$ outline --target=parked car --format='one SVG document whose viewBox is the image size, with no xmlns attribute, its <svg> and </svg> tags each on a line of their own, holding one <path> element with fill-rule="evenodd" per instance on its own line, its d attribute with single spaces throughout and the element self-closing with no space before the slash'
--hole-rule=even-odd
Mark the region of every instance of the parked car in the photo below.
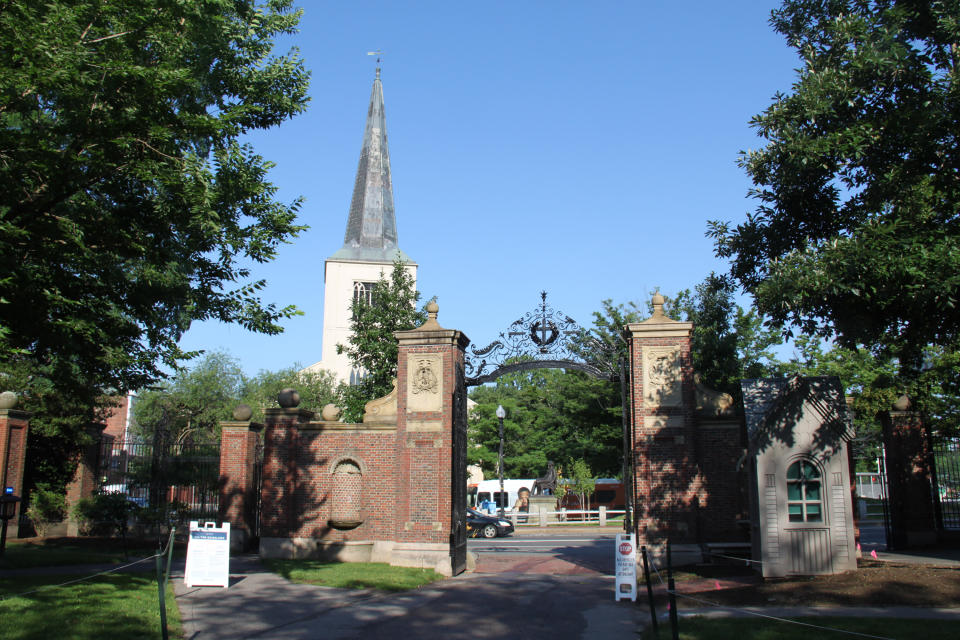
<svg viewBox="0 0 960 640">
<path fill-rule="evenodd" d="M 514 526 L 509 520 L 484 514 L 476 509 L 467 508 L 467 517 L 466 522 L 467 532 L 469 537 L 476 537 L 493 538 L 499 536 L 506 536 L 514 531 Z"/>
</svg>

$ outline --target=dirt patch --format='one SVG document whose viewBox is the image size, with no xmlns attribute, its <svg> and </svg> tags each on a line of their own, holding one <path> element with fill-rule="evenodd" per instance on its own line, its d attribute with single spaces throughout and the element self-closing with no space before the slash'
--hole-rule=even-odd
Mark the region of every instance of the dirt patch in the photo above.
<svg viewBox="0 0 960 640">
<path fill-rule="evenodd" d="M 888 606 L 957 607 L 960 603 L 960 568 L 861 560 L 858 570 L 830 576 L 796 577 L 764 580 L 754 573 L 739 568 L 711 565 L 697 568 L 692 572 L 680 572 L 677 576 L 677 592 L 727 606 Z M 659 601 L 666 598 L 665 589 L 659 585 L 655 592 Z M 678 606 L 697 607 L 704 605 L 687 599 Z M 641 595 L 646 588 L 641 585 Z"/>
</svg>

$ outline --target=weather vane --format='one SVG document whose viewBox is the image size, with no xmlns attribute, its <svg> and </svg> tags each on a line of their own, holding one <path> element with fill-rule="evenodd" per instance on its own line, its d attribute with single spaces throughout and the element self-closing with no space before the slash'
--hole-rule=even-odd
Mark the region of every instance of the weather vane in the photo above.
<svg viewBox="0 0 960 640">
<path fill-rule="evenodd" d="M 381 50 L 377 50 L 375 51 L 371 51 L 367 52 L 368 57 L 369 56 L 377 56 L 377 60 L 376 61 L 378 66 L 380 65 L 381 59 L 382 56 L 384 52 Z"/>
</svg>

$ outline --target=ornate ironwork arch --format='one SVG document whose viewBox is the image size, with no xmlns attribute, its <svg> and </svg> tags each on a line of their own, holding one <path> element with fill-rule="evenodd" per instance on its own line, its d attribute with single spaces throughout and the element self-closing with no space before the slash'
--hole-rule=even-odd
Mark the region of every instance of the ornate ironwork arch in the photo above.
<svg viewBox="0 0 960 640">
<path fill-rule="evenodd" d="M 598 340 L 568 316 L 552 308 L 546 301 L 547 293 L 541 290 L 541 304 L 512 323 L 507 330 L 500 333 L 498 338 L 483 348 L 469 347 L 465 355 L 466 385 L 473 386 L 490 382 L 503 375 L 511 372 L 543 368 L 559 368 L 583 371 L 598 378 L 612 380 L 619 376 L 619 366 L 615 349 Z"/>
</svg>

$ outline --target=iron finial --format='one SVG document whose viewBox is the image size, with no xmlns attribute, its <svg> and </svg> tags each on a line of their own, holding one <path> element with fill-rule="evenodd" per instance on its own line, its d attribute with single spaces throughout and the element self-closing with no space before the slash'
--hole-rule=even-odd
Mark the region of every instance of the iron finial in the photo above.
<svg viewBox="0 0 960 640">
<path fill-rule="evenodd" d="M 376 56 L 376 65 L 377 63 L 376 72 L 376 78 L 379 79 L 380 77 L 381 69 L 380 65 L 383 52 L 382 50 L 377 50 L 375 51 L 371 51 L 367 52 L 367 56 Z"/>
</svg>

